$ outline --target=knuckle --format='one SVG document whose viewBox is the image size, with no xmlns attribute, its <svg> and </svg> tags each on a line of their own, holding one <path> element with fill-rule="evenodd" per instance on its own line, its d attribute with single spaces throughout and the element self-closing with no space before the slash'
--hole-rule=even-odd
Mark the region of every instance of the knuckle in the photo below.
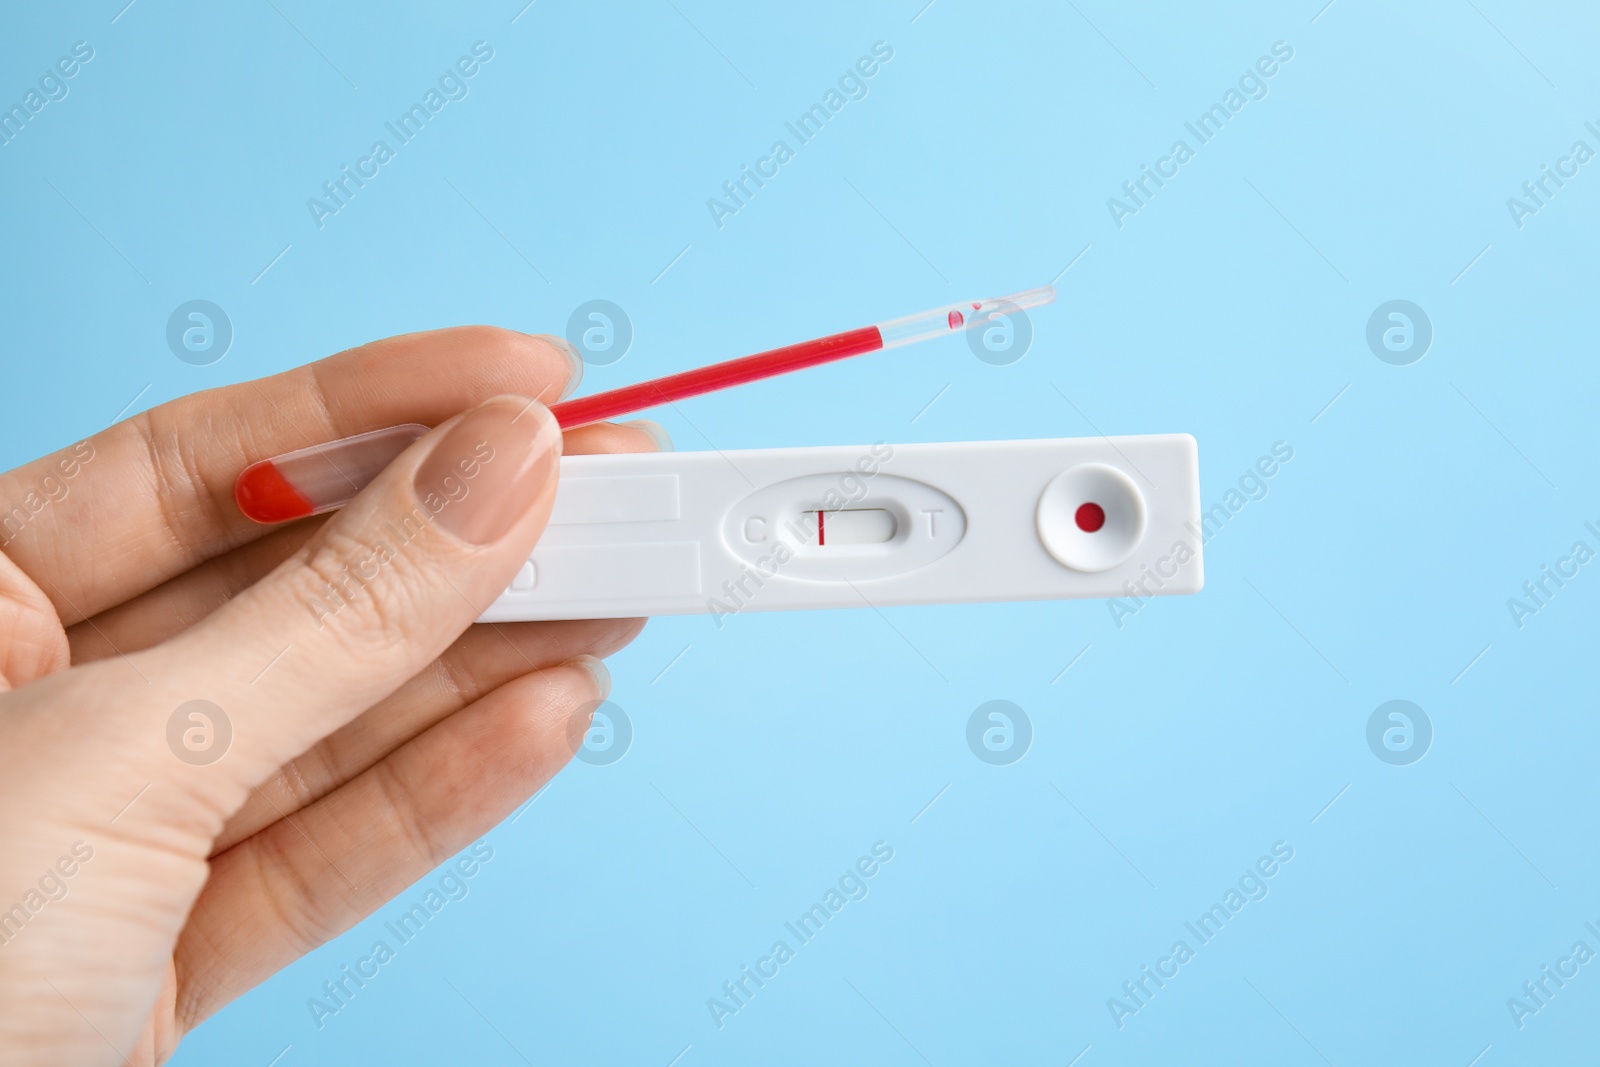
<svg viewBox="0 0 1600 1067">
<path fill-rule="evenodd" d="M 307 850 L 294 843 L 302 840 L 298 835 L 285 834 L 286 827 L 280 826 L 260 836 L 254 856 L 258 864 L 265 903 L 288 937 L 304 953 L 330 940 L 341 931 L 340 917 L 348 904 L 348 895 L 341 891 L 342 879 L 329 877 L 332 863 L 324 859 L 319 863 L 309 860 Z"/>
<path fill-rule="evenodd" d="M 388 821 L 393 828 L 395 837 L 409 848 L 414 856 L 419 858 L 429 867 L 435 866 L 448 856 L 430 830 L 429 822 L 418 809 L 414 799 L 418 792 L 403 779 L 394 761 L 383 761 L 375 766 L 375 779 L 389 813 Z"/>
<path fill-rule="evenodd" d="M 308 807 L 323 796 L 329 784 L 339 780 L 340 768 L 328 751 L 329 739 L 324 739 L 297 758 L 286 763 L 274 777 L 273 783 L 287 798 L 287 811 L 297 811 Z"/>
<path fill-rule="evenodd" d="M 473 664 L 458 644 L 444 652 L 434 663 L 435 676 L 444 699 L 451 707 L 464 707 L 476 701 L 485 691 Z"/>
<path fill-rule="evenodd" d="M 299 810 L 311 802 L 313 798 L 308 784 L 291 762 L 285 765 L 256 787 L 246 806 L 261 812 L 263 817 L 280 817 L 287 811 Z"/>
<path fill-rule="evenodd" d="M 316 618 L 320 629 L 349 635 L 362 646 L 391 647 L 407 640 L 416 631 L 416 620 L 428 616 L 423 573 L 411 555 L 381 539 L 372 544 L 350 533 L 329 528 L 307 548 L 291 584 Z"/>
<path fill-rule="evenodd" d="M 183 432 L 181 428 L 186 422 L 183 411 L 159 406 L 129 421 L 144 447 L 161 521 L 173 546 L 185 554 L 191 566 L 203 560 L 211 544 L 222 537 L 226 522 L 218 493 L 207 482 L 197 449 L 201 438 L 214 444 L 210 436 Z M 179 509 L 185 504 L 200 514 L 185 513 Z M 201 526 L 197 536 L 194 528 Z"/>
</svg>

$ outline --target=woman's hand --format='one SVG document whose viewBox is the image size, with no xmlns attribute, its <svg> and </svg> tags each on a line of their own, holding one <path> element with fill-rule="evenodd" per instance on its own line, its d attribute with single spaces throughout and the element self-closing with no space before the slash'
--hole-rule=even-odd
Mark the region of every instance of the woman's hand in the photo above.
<svg viewBox="0 0 1600 1067">
<path fill-rule="evenodd" d="M 546 409 L 581 368 L 563 342 L 476 326 L 390 338 L 272 378 L 184 398 L 130 419 L 76 446 L 0 476 L 0 1000 L 0 1063 L 159 1064 L 200 1020 L 304 953 L 339 934 L 506 816 L 569 760 L 568 723 L 606 697 L 610 681 L 599 660 L 639 633 L 641 620 L 471 626 L 525 560 L 548 520 L 561 453 L 652 450 L 654 425 L 596 425 L 562 436 Z M 230 493 L 235 475 L 253 460 L 406 421 L 437 425 L 341 512 L 273 530 L 240 516 Z"/>
</svg>

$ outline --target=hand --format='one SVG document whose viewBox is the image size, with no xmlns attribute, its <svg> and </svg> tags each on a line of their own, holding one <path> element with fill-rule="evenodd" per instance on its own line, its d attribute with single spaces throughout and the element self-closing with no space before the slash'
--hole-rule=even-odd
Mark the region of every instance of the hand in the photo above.
<svg viewBox="0 0 1600 1067">
<path fill-rule="evenodd" d="M 0 844 L 0 1063 L 159 1064 L 192 1027 L 267 976 L 348 928 L 504 818 L 569 760 L 568 723 L 607 695 L 610 680 L 600 660 L 640 632 L 642 620 L 470 625 L 526 559 L 551 511 L 560 453 L 651 451 L 660 432 L 650 423 L 590 426 L 562 436 L 545 407 L 581 367 L 562 342 L 475 326 L 390 338 L 281 375 L 174 401 L 1 477 L 0 481 Z M 341 512 L 269 530 L 246 521 L 232 504 L 232 479 L 253 460 L 405 421 L 436 425 Z"/>
</svg>

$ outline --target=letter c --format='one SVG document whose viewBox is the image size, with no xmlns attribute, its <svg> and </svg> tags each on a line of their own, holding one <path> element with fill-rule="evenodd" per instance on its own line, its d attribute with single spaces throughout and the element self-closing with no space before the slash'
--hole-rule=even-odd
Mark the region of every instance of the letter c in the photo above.
<svg viewBox="0 0 1600 1067">
<path fill-rule="evenodd" d="M 1562 965 L 1573 961 L 1573 957 L 1562 957 L 1556 964 L 1556 970 L 1563 978 L 1574 978 L 1579 972 L 1579 966 L 1574 964 L 1573 968 L 1569 973 Z"/>
<path fill-rule="evenodd" d="M 1557 160 L 1555 168 L 1560 175 L 1568 178 L 1575 177 L 1578 172 L 1578 166 L 1575 162 L 1570 172 L 1563 167 L 1563 164 L 1572 161 L 1572 156 L 1565 156 Z"/>
<path fill-rule="evenodd" d="M 1179 168 L 1177 164 L 1173 164 L 1173 169 L 1169 172 L 1163 167 L 1163 163 L 1172 161 L 1171 155 L 1162 157 L 1156 161 L 1155 166 L 1158 173 L 1167 178 L 1175 177 L 1178 173 Z"/>
<path fill-rule="evenodd" d="M 775 163 L 770 174 L 763 165 L 773 160 L 773 156 L 767 156 L 757 160 L 756 167 L 757 172 L 763 177 L 770 178 L 776 177 L 779 172 L 779 165 Z"/>
<path fill-rule="evenodd" d="M 743 528 L 743 536 L 748 543 L 755 544 L 767 541 L 765 518 L 758 516 L 752 516 L 746 519 Z M 752 526 L 757 526 L 758 530 L 753 533 Z"/>
<path fill-rule="evenodd" d="M 1156 969 L 1164 978 L 1174 978 L 1179 972 L 1179 965 L 1175 964 L 1173 969 L 1170 973 L 1162 965 L 1173 960 L 1172 956 L 1160 958 L 1156 963 Z"/>
<path fill-rule="evenodd" d="M 379 972 L 379 966 L 374 962 L 373 969 L 369 974 L 362 965 L 373 962 L 373 958 L 369 956 L 363 957 L 356 962 L 355 969 L 360 976 L 364 978 L 369 979 L 376 977 Z"/>
<path fill-rule="evenodd" d="M 778 965 L 774 964 L 773 969 L 769 972 L 764 969 L 763 965 L 772 961 L 773 957 L 769 956 L 761 958 L 757 961 L 755 969 L 763 978 L 774 978 L 778 973 L 779 969 Z"/>
<path fill-rule="evenodd" d="M 1162 557 L 1157 561 L 1155 569 L 1158 575 L 1163 578 L 1172 578 L 1179 572 L 1173 556 L 1168 555 Z M 1170 572 L 1163 567 L 1168 563 L 1172 563 L 1172 568 Z"/>
<path fill-rule="evenodd" d="M 359 174 L 364 177 L 369 178 L 375 177 L 379 171 L 379 165 L 373 161 L 373 157 L 369 156 L 358 160 L 356 167 Z M 372 170 L 369 172 L 364 168 L 367 163 L 372 163 Z"/>
<path fill-rule="evenodd" d="M 1570 556 L 1566 556 L 1557 560 L 1555 568 L 1560 575 L 1565 578 L 1573 578 L 1579 573 L 1579 565 L 1574 561 L 1574 557 Z M 1563 564 L 1573 563 L 1572 570 L 1569 572 Z"/>
</svg>

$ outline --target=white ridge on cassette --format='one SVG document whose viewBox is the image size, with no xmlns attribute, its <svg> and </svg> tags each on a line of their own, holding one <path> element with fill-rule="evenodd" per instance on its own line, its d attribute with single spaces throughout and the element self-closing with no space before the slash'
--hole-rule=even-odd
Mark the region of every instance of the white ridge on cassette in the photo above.
<svg viewBox="0 0 1600 1067">
<path fill-rule="evenodd" d="M 482 621 L 569 619 L 921 604 L 1187 594 L 1203 586 L 1197 446 L 1192 436 L 1174 435 L 764 449 L 743 451 L 564 456 L 549 528 L 510 585 L 482 616 Z"/>
</svg>

